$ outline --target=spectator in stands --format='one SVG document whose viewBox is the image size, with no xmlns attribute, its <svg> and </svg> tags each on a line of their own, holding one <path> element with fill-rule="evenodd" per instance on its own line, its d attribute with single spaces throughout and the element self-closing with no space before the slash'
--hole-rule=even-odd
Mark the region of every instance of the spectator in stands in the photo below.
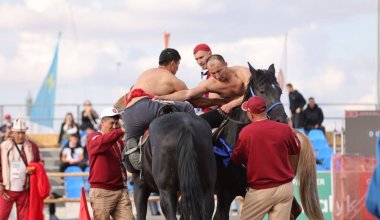
<svg viewBox="0 0 380 220">
<path fill-rule="evenodd" d="M 306 101 L 302 95 L 301 93 L 294 89 L 292 84 L 290 83 L 289 82 L 286 86 L 289 94 L 289 101 L 291 114 L 291 118 L 293 125 L 294 128 L 303 128 L 303 108 L 306 103 Z"/>
<path fill-rule="evenodd" d="M 295 175 L 289 159 L 289 155 L 299 155 L 300 147 L 299 141 L 290 127 L 286 124 L 273 121 L 267 119 L 266 106 L 264 99 L 259 96 L 254 96 L 242 104 L 242 109 L 247 112 L 248 117 L 252 123 L 243 128 L 240 132 L 236 147 L 231 156 L 232 161 L 236 164 L 243 164 L 247 169 L 247 181 L 249 188 L 246 194 L 241 216 L 241 220 L 259 219 L 263 219 L 264 215 L 268 213 L 269 219 L 289 219 L 290 215 L 293 198 L 293 186 L 292 181 Z"/>
<path fill-rule="evenodd" d="M 102 111 L 100 125 L 101 132 L 94 132 L 88 136 L 88 147 L 90 170 L 89 178 L 90 188 L 89 194 L 91 206 L 92 206 L 94 219 L 110 219 L 110 214 L 114 219 L 125 220 L 134 220 L 131 201 L 128 195 L 127 182 L 127 174 L 126 170 L 122 164 L 122 152 L 125 146 L 122 139 L 124 135 L 125 129 L 121 128 L 119 123 L 120 115 L 116 108 L 107 108 Z"/>
<path fill-rule="evenodd" d="M 314 98 L 312 97 L 311 96 L 308 100 L 308 104 L 306 109 L 304 111 L 304 129 L 307 133 L 312 129 L 319 129 L 323 131 L 323 133 L 325 133 L 325 129 L 322 125 L 322 123 L 324 119 L 323 111 L 322 110 L 316 103 Z"/>
<path fill-rule="evenodd" d="M 64 121 L 61 125 L 61 126 L 58 143 L 62 146 L 61 147 L 65 146 L 68 143 L 70 134 L 77 134 L 79 137 L 79 127 L 75 121 L 74 120 L 73 114 L 70 112 L 68 112 L 65 117 Z"/>
<path fill-rule="evenodd" d="M 61 162 L 59 172 L 64 172 L 67 167 L 72 166 L 78 166 L 82 168 L 83 171 L 87 165 L 84 162 L 84 150 L 82 146 L 80 145 L 79 140 L 79 135 L 75 133 L 70 135 L 69 141 L 64 147 L 62 150 L 61 157 Z"/>
<path fill-rule="evenodd" d="M 11 137 L 11 130 L 12 126 L 7 126 L 3 129 L 5 129 L 4 132 L 0 132 L 0 144 L 4 141 L 10 137 Z"/>
<path fill-rule="evenodd" d="M 82 121 L 81 126 L 81 130 L 85 130 L 89 127 L 90 127 L 96 130 L 97 128 L 97 124 L 96 119 L 98 119 L 98 115 L 96 111 L 93 109 L 92 104 L 89 100 L 86 100 L 83 105 L 84 106 L 84 110 L 82 112 L 82 117 L 81 115 Z"/>
<path fill-rule="evenodd" d="M 26 120 L 18 117 L 14 122 L 12 128 L 12 138 L 8 139 L 1 144 L 0 151 L 0 219 L 8 219 L 9 217 L 14 203 L 16 203 L 17 215 L 17 219 L 25 220 L 28 219 L 29 210 L 29 186 L 28 175 L 35 171 L 26 168 L 32 162 L 40 162 L 40 154 L 37 145 L 31 141 L 27 139 L 26 132 L 28 128 Z"/>
<path fill-rule="evenodd" d="M 0 143 L 7 139 L 7 137 L 9 137 L 10 132 L 9 132 L 12 126 L 11 115 L 9 114 L 5 114 L 4 119 L 4 125 L 3 123 L 0 127 Z"/>
</svg>

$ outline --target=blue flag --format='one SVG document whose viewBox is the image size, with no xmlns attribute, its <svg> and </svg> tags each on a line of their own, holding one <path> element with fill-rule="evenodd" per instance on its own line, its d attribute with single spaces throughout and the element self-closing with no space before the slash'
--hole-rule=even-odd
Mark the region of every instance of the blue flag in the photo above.
<svg viewBox="0 0 380 220">
<path fill-rule="evenodd" d="M 55 106 L 56 83 L 57 69 L 58 58 L 59 46 L 61 35 L 61 33 L 59 33 L 56 47 L 52 63 L 48 73 L 45 78 L 41 86 L 35 101 L 32 106 L 30 117 L 31 121 L 41 125 L 49 127 L 53 127 L 54 112 Z"/>
</svg>

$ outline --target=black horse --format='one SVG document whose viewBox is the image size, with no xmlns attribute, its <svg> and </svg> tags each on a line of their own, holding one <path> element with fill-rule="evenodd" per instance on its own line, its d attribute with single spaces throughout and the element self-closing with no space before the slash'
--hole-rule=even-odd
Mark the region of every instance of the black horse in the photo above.
<svg viewBox="0 0 380 220">
<path fill-rule="evenodd" d="M 149 129 L 150 133 L 150 140 L 143 147 L 143 164 L 142 175 L 135 173 L 132 176 L 134 183 L 134 198 L 137 211 L 137 219 L 146 219 L 147 203 L 148 198 L 151 192 L 159 192 L 160 196 L 160 202 L 163 213 L 168 220 L 176 219 L 176 209 L 178 198 L 177 193 L 179 192 L 181 199 L 182 214 L 181 219 L 190 220 L 196 220 L 211 219 L 214 208 L 214 189 L 216 178 L 216 164 L 214 155 L 212 150 L 211 129 L 207 122 L 200 118 L 183 112 L 177 112 L 161 116 L 153 121 L 150 125 Z"/>
<path fill-rule="evenodd" d="M 228 164 L 229 154 L 235 146 L 240 130 L 249 123 L 246 113 L 240 107 L 232 110 L 229 115 L 226 115 L 227 120 L 224 126 L 220 127 L 216 134 L 219 134 L 213 139 L 222 142 L 218 150 L 220 156 L 216 156 L 218 177 L 217 175 L 217 186 L 216 190 L 218 203 L 217 209 L 214 218 L 216 220 L 225 220 L 229 219 L 229 211 L 231 202 L 238 196 L 245 196 L 247 186 L 246 179 L 246 169 L 231 162 Z M 301 151 L 300 155 L 291 159 L 291 164 L 299 176 L 301 201 L 306 215 L 311 219 L 323 219 L 322 213 L 320 208 L 316 185 L 316 174 L 315 161 L 312 149 L 310 143 L 304 135 L 297 133 L 297 135 L 301 141 Z M 263 97 L 267 106 L 267 113 L 269 118 L 276 121 L 286 123 L 288 119 L 280 99 L 282 91 L 277 82 L 275 75 L 275 71 L 273 63 L 267 70 L 256 70 L 248 63 L 252 75 L 245 94 L 244 100 L 248 100 L 249 97 L 257 95 Z M 301 212 L 299 205 L 294 200 L 290 219 L 296 218 Z M 297 170 L 298 159 L 300 164 Z"/>
</svg>

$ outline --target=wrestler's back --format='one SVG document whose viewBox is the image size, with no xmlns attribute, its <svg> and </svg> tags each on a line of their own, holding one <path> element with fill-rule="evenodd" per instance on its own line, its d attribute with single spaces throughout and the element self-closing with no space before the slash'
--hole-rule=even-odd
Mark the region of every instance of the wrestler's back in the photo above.
<svg viewBox="0 0 380 220">
<path fill-rule="evenodd" d="M 154 68 L 147 70 L 141 74 L 136 83 L 131 90 L 136 89 L 142 89 L 148 94 L 155 96 L 166 95 L 174 92 L 175 90 L 173 87 L 173 83 L 175 80 L 175 76 L 169 71 L 165 69 L 161 68 Z M 143 97 L 136 97 L 126 106 L 128 106 L 132 105 Z"/>
</svg>

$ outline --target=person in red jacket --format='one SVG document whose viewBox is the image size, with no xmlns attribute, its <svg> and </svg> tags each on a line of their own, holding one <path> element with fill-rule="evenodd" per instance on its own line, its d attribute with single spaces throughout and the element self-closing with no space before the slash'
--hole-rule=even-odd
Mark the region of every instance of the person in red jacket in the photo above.
<svg viewBox="0 0 380 220">
<path fill-rule="evenodd" d="M 116 108 L 106 108 L 101 112 L 100 132 L 93 132 L 87 137 L 90 172 L 89 176 L 90 190 L 89 194 L 91 206 L 92 206 L 94 219 L 98 220 L 109 219 L 111 215 L 114 219 L 127 220 L 134 220 L 131 203 L 126 186 L 127 186 L 127 174 L 122 162 L 122 153 L 124 146 L 122 139 L 124 132 L 119 123 L 120 115 Z"/>
<path fill-rule="evenodd" d="M 207 44 L 203 43 L 196 45 L 193 51 L 194 57 L 198 65 L 202 68 L 201 73 L 201 79 L 205 78 L 205 80 L 206 80 L 211 77 L 211 76 L 207 68 L 207 62 L 208 58 L 212 55 L 212 52 L 210 48 Z M 206 92 L 205 94 L 204 92 L 204 97 L 211 98 L 220 98 L 219 94 Z M 201 109 L 203 113 L 213 110 L 213 108 L 207 107 L 208 108 L 203 108 Z"/>
<path fill-rule="evenodd" d="M 40 162 L 40 154 L 37 145 L 31 141 L 27 139 L 26 134 L 27 129 L 28 129 L 26 120 L 22 118 L 18 118 L 13 122 L 11 137 L 2 143 L 0 149 L 0 206 L 0 219 L 8 219 L 10 215 L 14 203 L 16 203 L 17 213 L 17 220 L 27 220 L 29 212 L 28 209 L 30 204 L 29 199 L 30 195 L 29 190 L 29 174 L 34 172 L 26 167 L 32 162 Z"/>
<path fill-rule="evenodd" d="M 248 117 L 252 123 L 243 128 L 239 135 L 237 145 L 231 156 L 232 161 L 237 164 L 243 164 L 247 169 L 247 181 L 249 188 L 246 194 L 243 208 L 241 216 L 241 220 L 256 219 L 262 219 L 267 212 L 270 220 L 285 220 L 289 219 L 293 197 L 293 188 L 292 181 L 295 175 L 289 160 L 289 155 L 298 155 L 301 147 L 298 139 L 295 134 L 288 125 L 273 121 L 267 119 L 266 106 L 264 99 L 258 96 L 254 96 L 242 104 L 242 109 L 247 112 Z"/>
</svg>

